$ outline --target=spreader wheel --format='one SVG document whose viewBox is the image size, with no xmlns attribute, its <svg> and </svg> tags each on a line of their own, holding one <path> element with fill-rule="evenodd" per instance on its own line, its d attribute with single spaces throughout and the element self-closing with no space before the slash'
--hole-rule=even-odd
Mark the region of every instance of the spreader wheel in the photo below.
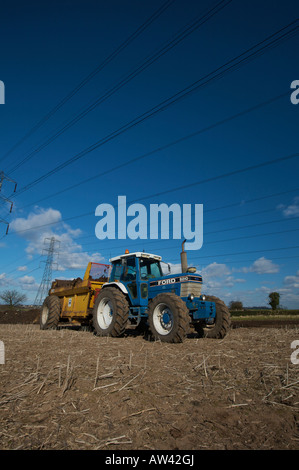
<svg viewBox="0 0 299 470">
<path fill-rule="evenodd" d="M 47 296 L 43 303 L 41 312 L 40 317 L 40 327 L 42 330 L 51 329 L 56 329 L 59 321 L 61 309 L 60 299 L 56 295 Z"/>
</svg>

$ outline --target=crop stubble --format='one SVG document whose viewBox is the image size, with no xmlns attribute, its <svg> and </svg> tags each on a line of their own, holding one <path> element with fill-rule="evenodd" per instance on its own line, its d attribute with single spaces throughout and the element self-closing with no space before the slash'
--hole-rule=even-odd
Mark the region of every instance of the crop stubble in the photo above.
<svg viewBox="0 0 299 470">
<path fill-rule="evenodd" d="M 129 332 L 124 338 L 99 338 L 89 332 L 64 328 L 57 331 L 41 331 L 38 325 L 1 325 L 0 338 L 5 344 L 5 364 L 0 366 L 0 449 L 118 449 L 125 450 L 270 449 L 299 449 L 299 366 L 291 363 L 291 342 L 299 338 L 299 328 L 240 328 L 232 330 L 224 340 L 199 339 L 191 335 L 183 344 L 170 344 L 150 341 Z"/>
</svg>

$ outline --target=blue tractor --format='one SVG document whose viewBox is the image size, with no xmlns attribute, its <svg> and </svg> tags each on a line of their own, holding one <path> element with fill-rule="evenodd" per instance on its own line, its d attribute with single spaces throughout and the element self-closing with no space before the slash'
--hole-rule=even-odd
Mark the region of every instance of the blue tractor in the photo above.
<svg viewBox="0 0 299 470">
<path fill-rule="evenodd" d="M 99 292 L 93 308 L 93 324 L 96 334 L 103 336 L 111 336 L 115 337 L 123 335 L 128 324 L 135 325 L 148 325 L 153 338 L 166 342 L 178 343 L 182 342 L 190 330 L 191 324 L 200 335 L 212 338 L 224 338 L 230 327 L 230 313 L 224 302 L 216 297 L 201 295 L 202 277 L 197 273 L 195 268 L 188 268 L 187 257 L 184 247 L 185 240 L 182 245 L 181 260 L 181 274 L 171 274 L 169 266 L 167 275 L 163 275 L 161 256 L 142 252 L 126 253 L 110 260 L 112 267 L 109 282 L 105 283 Z"/>
</svg>

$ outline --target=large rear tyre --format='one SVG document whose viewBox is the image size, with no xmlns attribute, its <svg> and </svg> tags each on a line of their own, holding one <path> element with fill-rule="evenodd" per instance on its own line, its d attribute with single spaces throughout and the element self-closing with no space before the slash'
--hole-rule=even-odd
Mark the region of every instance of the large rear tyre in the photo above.
<svg viewBox="0 0 299 470">
<path fill-rule="evenodd" d="M 215 322 L 213 325 L 202 328 L 199 324 L 196 329 L 199 335 L 209 338 L 219 339 L 223 339 L 229 331 L 231 326 L 231 322 L 230 313 L 228 308 L 223 301 L 218 298 L 214 296 L 205 296 L 205 301 L 215 302 L 216 306 L 216 317 Z"/>
<path fill-rule="evenodd" d="M 60 314 L 61 310 L 60 299 L 56 296 L 52 295 L 45 298 L 43 303 L 41 312 L 40 317 L 40 329 L 44 330 L 49 329 L 56 329 L 59 322 Z"/>
<path fill-rule="evenodd" d="M 189 331 L 190 318 L 188 309 L 180 297 L 172 293 L 167 293 L 163 294 L 159 294 L 149 303 L 148 314 L 149 327 L 154 338 L 164 342 L 177 343 L 183 342 Z"/>
<path fill-rule="evenodd" d="M 97 335 L 100 336 L 107 336 L 118 337 L 124 334 L 129 315 L 129 305 L 125 296 L 118 288 L 112 287 L 107 287 L 102 289 L 96 299 L 93 310 L 93 325 Z"/>
</svg>

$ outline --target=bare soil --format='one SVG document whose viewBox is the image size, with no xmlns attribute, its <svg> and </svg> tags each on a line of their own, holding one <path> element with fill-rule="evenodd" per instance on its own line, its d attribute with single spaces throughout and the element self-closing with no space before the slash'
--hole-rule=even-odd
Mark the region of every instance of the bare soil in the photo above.
<svg viewBox="0 0 299 470">
<path fill-rule="evenodd" d="M 239 320 L 241 319 L 236 320 L 232 319 L 232 328 L 257 328 L 266 327 L 270 328 L 285 327 L 299 327 L 299 317 L 297 318 L 280 319 L 270 318 L 265 320 L 255 319 L 249 319 Z"/>
<path fill-rule="evenodd" d="M 291 343 L 299 338 L 299 329 L 295 326 L 232 329 L 223 340 L 201 339 L 192 334 L 181 345 L 155 342 L 129 331 L 124 338 L 100 338 L 90 332 L 68 328 L 41 331 L 38 325 L 0 324 L 0 339 L 5 344 L 5 364 L 0 366 L 0 449 L 127 450 L 150 450 L 293 449 L 299 449 L 299 366 L 291 363 Z"/>
<path fill-rule="evenodd" d="M 5 308 L 3 306 L 0 310 L 0 324 L 32 324 L 38 320 L 39 322 L 39 318 L 40 310 L 37 308 L 31 308 L 27 309 L 21 308 L 16 308 L 10 309 L 9 307 Z"/>
</svg>

